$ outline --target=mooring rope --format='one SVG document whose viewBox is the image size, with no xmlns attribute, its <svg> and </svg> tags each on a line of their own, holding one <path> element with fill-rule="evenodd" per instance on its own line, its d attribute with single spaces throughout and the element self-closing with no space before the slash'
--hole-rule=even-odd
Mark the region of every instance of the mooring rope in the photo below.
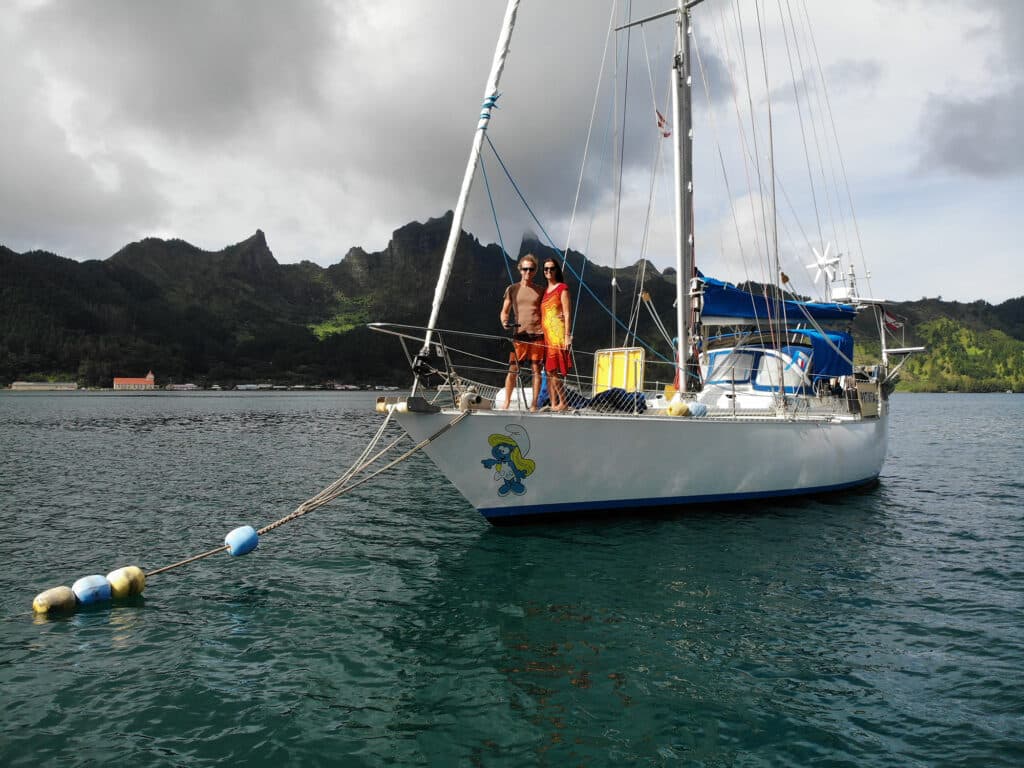
<svg viewBox="0 0 1024 768">
<path fill-rule="evenodd" d="M 470 411 L 463 411 L 451 421 L 398 457 L 359 480 L 351 482 L 354 477 L 368 468 L 395 447 L 406 435 L 402 435 L 371 458 L 366 458 L 380 441 L 394 411 L 390 409 L 377 432 L 350 468 L 338 479 L 309 499 L 303 502 L 289 514 L 261 528 L 256 532 L 260 536 L 315 510 L 344 494 L 355 489 L 414 455 L 457 424 L 468 415 Z M 228 544 L 215 548 L 145 573 L 146 578 L 175 569 L 222 552 L 228 549 Z"/>
<path fill-rule="evenodd" d="M 177 562 L 146 573 L 146 578 L 177 568 L 227 550 L 227 545 L 223 545 L 219 547 L 200 554 L 195 555 Z"/>
</svg>

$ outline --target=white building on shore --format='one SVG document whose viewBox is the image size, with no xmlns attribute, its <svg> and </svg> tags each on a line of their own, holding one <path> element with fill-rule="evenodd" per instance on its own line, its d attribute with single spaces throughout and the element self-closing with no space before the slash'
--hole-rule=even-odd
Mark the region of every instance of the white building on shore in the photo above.
<svg viewBox="0 0 1024 768">
<path fill-rule="evenodd" d="M 11 384 L 11 390 L 26 391 L 74 391 L 78 388 L 76 382 L 36 382 L 16 381 Z"/>
</svg>

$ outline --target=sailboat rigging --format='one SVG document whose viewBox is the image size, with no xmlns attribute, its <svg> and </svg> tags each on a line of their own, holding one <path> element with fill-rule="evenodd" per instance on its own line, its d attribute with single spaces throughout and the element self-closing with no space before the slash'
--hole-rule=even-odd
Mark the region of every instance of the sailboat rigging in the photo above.
<svg viewBox="0 0 1024 768">
<path fill-rule="evenodd" d="M 422 441 L 461 412 L 468 415 L 424 449 L 438 468 L 487 519 L 496 523 L 584 511 L 636 509 L 838 491 L 876 481 L 886 454 L 890 395 L 902 361 L 890 367 L 890 356 L 908 356 L 918 348 L 887 348 L 884 303 L 858 296 L 852 271 L 845 285 L 833 291 L 839 260 L 827 247 L 814 251 L 814 265 L 825 282 L 825 302 L 809 301 L 795 295 L 778 262 L 778 230 L 774 220 L 775 174 L 771 168 L 771 232 L 764 245 L 781 286 L 749 290 L 703 275 L 695 265 L 691 43 L 691 12 L 705 0 L 677 0 L 675 8 L 616 27 L 617 32 L 671 17 L 676 27 L 671 69 L 672 120 L 669 132 L 659 111 L 658 132 L 674 144 L 676 344 L 669 357 L 675 373 L 669 386 L 645 386 L 649 346 L 615 347 L 594 353 L 593 377 L 570 398 L 572 413 L 530 413 L 524 386 L 506 403 L 493 374 L 504 370 L 499 358 L 488 375 L 473 345 L 488 335 L 459 333 L 437 327 L 470 192 L 490 122 L 519 7 L 519 0 L 509 0 L 441 267 L 426 328 L 373 323 L 372 328 L 400 339 L 415 377 L 410 397 L 382 398 L 377 409 L 391 412 L 414 441 Z M 882 356 L 877 364 L 854 366 L 854 340 L 848 329 L 859 312 L 875 312 Z M 678 459 L 685 445 L 686 461 Z"/>
</svg>

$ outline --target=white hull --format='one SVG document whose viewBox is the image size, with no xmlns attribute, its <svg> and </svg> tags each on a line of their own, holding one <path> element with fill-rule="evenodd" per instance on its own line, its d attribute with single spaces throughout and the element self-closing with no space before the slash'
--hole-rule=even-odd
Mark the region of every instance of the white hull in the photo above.
<svg viewBox="0 0 1024 768">
<path fill-rule="evenodd" d="M 803 419 L 765 418 L 736 419 L 711 418 L 697 419 L 650 415 L 634 417 L 482 410 L 473 412 L 426 447 L 425 452 L 470 503 L 492 522 L 539 515 L 755 499 L 831 491 L 863 485 L 878 477 L 887 451 L 887 403 L 883 403 L 880 418 Z M 419 442 L 448 424 L 459 411 L 395 414 L 406 431 Z M 535 465 L 529 475 L 517 476 L 506 461 L 493 467 L 512 438 Z"/>
</svg>

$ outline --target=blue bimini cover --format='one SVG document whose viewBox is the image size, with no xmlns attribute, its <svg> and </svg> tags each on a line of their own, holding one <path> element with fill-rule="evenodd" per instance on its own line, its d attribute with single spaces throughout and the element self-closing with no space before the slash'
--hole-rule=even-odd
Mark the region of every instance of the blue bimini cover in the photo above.
<svg viewBox="0 0 1024 768">
<path fill-rule="evenodd" d="M 846 376 L 853 373 L 853 355 L 854 343 L 853 338 L 849 333 L 828 331 L 823 333 L 815 330 L 804 329 L 794 330 L 790 329 L 788 333 L 802 335 L 810 342 L 813 354 L 811 373 L 811 378 L 815 380 Z"/>
<path fill-rule="evenodd" d="M 852 305 L 837 303 L 825 303 L 770 299 L 744 291 L 730 284 L 711 278 L 704 277 L 702 319 L 707 323 L 723 324 L 765 321 L 803 322 L 810 318 L 818 321 L 855 320 L 856 310 Z"/>
</svg>

